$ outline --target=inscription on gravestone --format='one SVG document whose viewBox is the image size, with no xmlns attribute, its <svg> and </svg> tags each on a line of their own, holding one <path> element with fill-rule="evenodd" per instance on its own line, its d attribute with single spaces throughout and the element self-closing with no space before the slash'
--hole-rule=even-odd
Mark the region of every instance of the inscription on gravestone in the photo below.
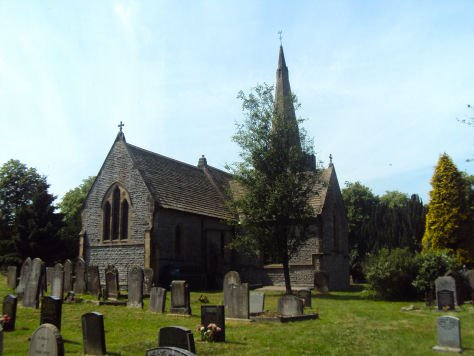
<svg viewBox="0 0 474 356">
<path fill-rule="evenodd" d="M 16 290 L 16 293 L 19 298 L 23 298 L 24 292 L 26 285 L 27 280 L 31 266 L 32 261 L 30 257 L 28 257 L 24 262 L 22 265 L 20 272 L 20 280 Z"/>
<path fill-rule="evenodd" d="M 213 341 L 220 342 L 225 342 L 225 314 L 223 305 L 201 305 L 201 324 L 206 328 L 212 323 L 221 328 L 221 331 L 215 334 L 215 337 Z"/>
<path fill-rule="evenodd" d="M 17 267 L 15 266 L 8 266 L 7 279 L 7 286 L 10 288 L 15 289 L 17 286 Z"/>
<path fill-rule="evenodd" d="M 61 327 L 62 302 L 62 300 L 56 297 L 43 297 L 42 300 L 41 307 L 40 324 L 44 324 L 47 323 L 55 325 L 60 331 Z"/>
<path fill-rule="evenodd" d="M 194 338 L 191 330 L 183 327 L 177 326 L 172 326 L 168 327 L 160 328 L 159 334 L 159 338 L 158 347 L 167 346 L 176 347 L 187 350 L 191 352 L 195 353 L 195 347 Z"/>
<path fill-rule="evenodd" d="M 143 271 L 141 267 L 135 264 L 130 270 L 128 276 L 128 297 L 127 306 L 137 308 L 143 308 Z"/>
<path fill-rule="evenodd" d="M 84 294 L 86 291 L 86 268 L 85 261 L 80 257 L 79 257 L 75 265 L 75 275 L 74 292 L 77 294 Z"/>
<path fill-rule="evenodd" d="M 13 295 L 8 295 L 3 298 L 3 310 L 2 315 L 7 315 L 9 319 L 9 321 L 3 324 L 3 329 L 6 331 L 13 331 L 15 328 L 16 317 L 17 307 L 17 298 Z"/>
<path fill-rule="evenodd" d="M 458 318 L 450 316 L 442 316 L 437 319 L 437 333 L 438 345 L 433 348 L 434 350 L 439 351 L 451 351 L 460 352 L 462 348 L 461 343 L 460 325 L 460 321 Z"/>
<path fill-rule="evenodd" d="M 97 355 L 106 355 L 106 350 L 104 324 L 103 315 L 99 313 L 95 312 L 91 312 L 82 315 L 82 324 L 83 338 L 84 354 Z"/>
<path fill-rule="evenodd" d="M 59 331 L 57 327 L 51 324 L 42 324 L 36 329 L 31 338 L 29 352 L 28 356 L 64 356 L 64 349 L 63 340 Z"/>
<path fill-rule="evenodd" d="M 39 306 L 39 302 L 40 284 L 43 271 L 43 263 L 40 258 L 35 258 L 32 262 L 25 288 L 24 297 L 22 301 L 23 307 L 36 308 L 36 310 Z"/>
<path fill-rule="evenodd" d="M 166 295 L 167 292 L 166 289 L 159 287 L 152 287 L 151 290 L 150 296 L 149 311 L 152 312 L 158 313 L 162 313 L 165 311 Z"/>
</svg>

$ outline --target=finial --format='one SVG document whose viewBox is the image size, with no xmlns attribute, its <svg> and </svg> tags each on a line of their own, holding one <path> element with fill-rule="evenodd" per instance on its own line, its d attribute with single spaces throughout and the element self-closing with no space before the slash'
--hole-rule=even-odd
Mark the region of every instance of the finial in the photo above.
<svg viewBox="0 0 474 356">
<path fill-rule="evenodd" d="M 277 32 L 279 35 L 280 43 L 282 46 L 282 30 L 281 30 Z"/>
<path fill-rule="evenodd" d="M 333 158 L 332 154 L 329 155 L 330 162 L 331 166 L 333 164 L 332 160 Z"/>
<path fill-rule="evenodd" d="M 120 128 L 120 132 L 122 132 L 122 127 L 125 126 L 122 122 L 121 120 L 120 123 L 118 126 Z"/>
</svg>

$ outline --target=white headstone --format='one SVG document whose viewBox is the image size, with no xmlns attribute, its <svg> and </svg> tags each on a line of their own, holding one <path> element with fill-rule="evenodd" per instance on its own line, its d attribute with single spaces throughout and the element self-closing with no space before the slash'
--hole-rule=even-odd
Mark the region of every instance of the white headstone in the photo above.
<svg viewBox="0 0 474 356">
<path fill-rule="evenodd" d="M 56 356 L 64 356 L 64 350 L 63 341 L 59 331 L 57 327 L 52 324 L 46 323 L 41 325 L 36 329 L 31 338 L 30 346 L 29 351 L 29 356 L 37 356 L 41 355 Z"/>
<path fill-rule="evenodd" d="M 451 316 L 442 316 L 437 319 L 437 331 L 438 345 L 432 348 L 437 351 L 442 351 L 461 352 L 462 347 L 461 345 L 460 322 L 458 318 Z"/>
</svg>

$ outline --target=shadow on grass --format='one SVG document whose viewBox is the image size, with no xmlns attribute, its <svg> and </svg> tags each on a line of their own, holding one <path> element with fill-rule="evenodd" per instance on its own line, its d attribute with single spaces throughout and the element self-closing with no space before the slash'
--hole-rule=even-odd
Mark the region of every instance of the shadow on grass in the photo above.
<svg viewBox="0 0 474 356">
<path fill-rule="evenodd" d="M 81 343 L 74 341 L 68 340 L 63 338 L 63 342 L 66 343 L 71 344 L 80 345 Z"/>
<path fill-rule="evenodd" d="M 339 301 L 350 300 L 375 300 L 373 299 L 365 297 L 367 296 L 349 295 L 339 295 L 331 294 L 327 293 L 329 294 L 317 294 L 313 295 L 313 298 L 318 299 L 322 299 Z"/>
</svg>

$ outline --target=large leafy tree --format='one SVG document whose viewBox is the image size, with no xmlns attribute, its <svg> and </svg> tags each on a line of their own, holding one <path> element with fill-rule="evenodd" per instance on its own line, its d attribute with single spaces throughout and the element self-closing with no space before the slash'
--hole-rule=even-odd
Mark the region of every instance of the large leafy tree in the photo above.
<svg viewBox="0 0 474 356">
<path fill-rule="evenodd" d="M 41 175 L 33 168 L 29 168 L 18 160 L 10 160 L 0 167 L 0 265 L 20 263 L 26 256 L 37 256 L 48 262 L 56 258 L 56 249 L 58 245 L 58 230 L 62 227 L 61 216 L 56 213 L 53 204 L 55 197 L 47 192 L 49 187 L 45 177 Z"/>
<path fill-rule="evenodd" d="M 459 263 L 474 264 L 474 242 L 472 232 L 472 215 L 468 206 L 466 198 L 466 182 L 448 155 L 445 153 L 440 156 L 431 181 L 432 189 L 430 196 L 429 209 L 427 214 L 425 232 L 422 240 L 424 251 L 431 249 L 435 251 L 448 251 L 456 255 Z"/>
<path fill-rule="evenodd" d="M 306 138 L 304 131 L 298 129 L 297 121 L 287 119 L 295 113 L 282 111 L 281 107 L 294 111 L 295 97 L 283 97 L 290 105 L 277 106 L 274 102 L 273 87 L 265 84 L 257 86 L 250 94 L 239 93 L 245 118 L 243 123 L 239 124 L 233 139 L 241 148 L 240 156 L 242 160 L 230 167 L 234 175 L 233 190 L 230 207 L 234 213 L 240 217 L 239 223 L 233 221 L 238 227 L 234 245 L 252 252 L 262 253 L 283 266 L 286 292 L 291 294 L 291 285 L 289 275 L 289 261 L 304 241 L 309 238 L 315 215 L 309 199 L 314 196 L 313 188 L 317 178 L 316 170 L 308 171 L 307 159 L 312 153 L 312 145 Z"/>
</svg>

